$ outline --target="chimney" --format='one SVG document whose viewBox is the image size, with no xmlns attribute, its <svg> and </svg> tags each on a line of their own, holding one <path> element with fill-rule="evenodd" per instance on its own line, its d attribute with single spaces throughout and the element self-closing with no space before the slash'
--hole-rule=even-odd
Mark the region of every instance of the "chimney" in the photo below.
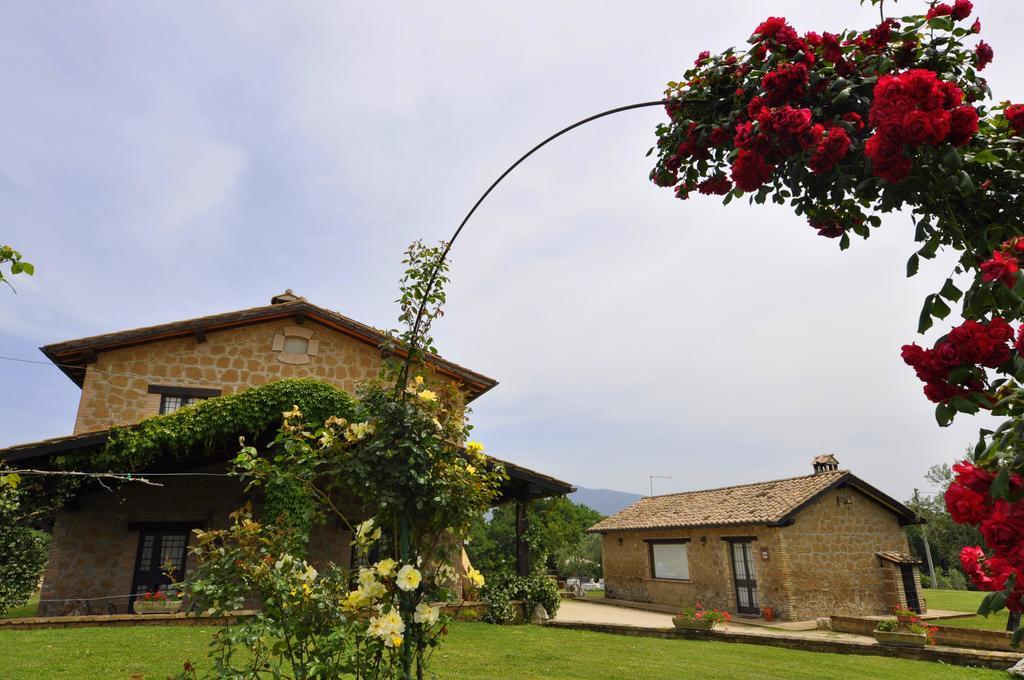
<svg viewBox="0 0 1024 680">
<path fill-rule="evenodd" d="M 812 461 L 812 463 L 814 474 L 818 474 L 838 470 L 839 466 L 837 458 L 833 454 L 817 455 Z"/>
<path fill-rule="evenodd" d="M 304 300 L 305 298 L 298 296 L 290 289 L 285 289 L 287 290 L 283 293 L 273 296 L 271 300 L 271 304 L 274 305 L 297 301 L 300 300 Z"/>
</svg>

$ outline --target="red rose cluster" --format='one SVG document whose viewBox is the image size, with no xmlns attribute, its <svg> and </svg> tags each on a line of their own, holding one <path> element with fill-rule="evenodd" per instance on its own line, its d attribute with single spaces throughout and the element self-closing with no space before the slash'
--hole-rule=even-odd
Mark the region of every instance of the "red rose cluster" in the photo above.
<svg viewBox="0 0 1024 680">
<path fill-rule="evenodd" d="M 902 349 L 902 359 L 914 369 L 919 379 L 925 382 L 924 393 L 929 400 L 935 403 L 942 403 L 954 397 L 984 391 L 985 385 L 974 369 L 978 366 L 995 369 L 1006 363 L 1012 354 L 1007 343 L 1015 336 L 1011 327 L 1003 318 L 995 317 L 986 324 L 970 320 L 952 329 L 946 337 L 938 341 L 932 349 L 923 349 L 916 344 L 904 345 Z M 952 381 L 949 374 L 958 367 L 970 368 L 967 380 Z"/>
<path fill-rule="evenodd" d="M 772 107 L 770 97 L 754 97 L 746 108 L 747 119 L 737 125 L 733 142 L 739 152 L 732 165 L 732 178 L 738 188 L 744 191 L 754 191 L 770 180 L 775 164 L 802 152 L 810 153 L 808 164 L 815 173 L 829 172 L 849 152 L 851 141 L 845 129 L 835 125 L 830 121 L 825 124 L 812 122 L 812 111 L 808 108 L 794 108 L 788 105 Z"/>
<path fill-rule="evenodd" d="M 1017 133 L 1024 133 L 1024 105 L 1020 104 L 1009 105 L 1005 110 L 1004 114 L 1008 121 L 1011 128 Z"/>
<path fill-rule="evenodd" d="M 1017 273 L 1020 269 L 1020 258 L 1024 256 L 1024 237 L 1016 237 L 1003 243 L 993 254 L 992 258 L 981 263 L 980 267 L 982 280 L 986 282 L 998 281 L 1008 288 L 1013 289 L 1017 281 Z"/>
<path fill-rule="evenodd" d="M 874 174 L 891 183 L 899 182 L 910 173 L 913 161 L 906 151 L 924 144 L 935 145 L 945 142 L 958 146 L 966 145 L 978 130 L 978 115 L 973 106 L 963 104 L 963 91 L 953 83 L 940 81 L 934 71 L 924 69 L 913 69 L 897 75 L 882 75 L 874 88 L 874 99 L 869 114 L 869 121 L 876 131 L 866 142 L 865 153 L 871 160 Z"/>
<path fill-rule="evenodd" d="M 1007 600 L 1007 607 L 1013 611 L 1022 611 L 1022 598 L 1024 591 L 1024 501 L 1010 502 L 992 497 L 989 491 L 996 474 L 980 468 L 967 461 L 953 465 L 955 477 L 945 494 L 946 508 L 956 523 L 978 526 L 992 554 L 987 556 L 980 547 L 964 547 L 959 557 L 964 571 L 978 588 L 986 591 L 1003 590 L 1011 574 L 1017 574 L 1013 596 Z M 1019 496 L 1024 490 L 1024 480 L 1018 474 L 1010 474 L 1010 496 Z"/>
<path fill-rule="evenodd" d="M 945 3 L 939 3 L 930 8 L 926 16 L 929 20 L 937 17 L 946 16 L 950 16 L 955 20 L 961 20 L 967 18 L 971 13 L 973 9 L 973 3 L 969 0 L 957 0 L 952 6 Z"/>
</svg>

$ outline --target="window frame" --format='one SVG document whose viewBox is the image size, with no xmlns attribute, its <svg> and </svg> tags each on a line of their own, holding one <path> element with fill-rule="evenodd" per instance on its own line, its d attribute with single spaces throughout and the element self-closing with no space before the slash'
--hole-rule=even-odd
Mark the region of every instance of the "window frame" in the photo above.
<svg viewBox="0 0 1024 680">
<path fill-rule="evenodd" d="M 167 415 L 174 412 L 183 407 L 193 404 L 198 401 L 213 397 L 220 396 L 222 392 L 221 389 L 158 385 L 150 384 L 147 393 L 160 395 L 160 402 L 158 411 L 159 415 Z M 175 409 L 167 410 L 168 399 L 177 399 L 181 402 Z"/>
<path fill-rule="evenodd" d="M 650 578 L 660 580 L 679 582 L 689 582 L 691 579 L 688 544 L 692 542 L 690 538 L 665 538 L 663 539 L 645 539 L 644 542 L 648 544 L 648 550 Z M 686 567 L 686 578 L 678 578 L 658 575 L 656 570 L 655 553 L 655 545 L 664 546 L 676 545 L 684 547 L 684 552 Z"/>
</svg>

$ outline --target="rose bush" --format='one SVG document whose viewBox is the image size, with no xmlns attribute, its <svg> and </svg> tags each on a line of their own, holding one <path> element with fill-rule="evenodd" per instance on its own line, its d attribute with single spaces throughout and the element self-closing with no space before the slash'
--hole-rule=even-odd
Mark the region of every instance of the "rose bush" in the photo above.
<svg viewBox="0 0 1024 680">
<path fill-rule="evenodd" d="M 935 404 L 938 423 L 947 426 L 957 414 L 985 411 L 1008 419 L 994 431 L 983 430 L 970 462 L 961 463 L 946 500 L 956 521 L 980 525 L 989 550 L 965 549 L 962 564 L 977 586 L 993 591 L 982 606 L 983 613 L 1006 606 L 1021 612 L 1024 589 L 1024 440 L 1024 327 L 1014 328 L 1024 317 L 1024 191 L 1024 103 L 994 102 L 981 72 L 995 57 L 991 45 L 977 39 L 982 27 L 969 0 L 949 4 L 930 2 L 922 14 L 883 19 L 870 29 L 799 33 L 782 17 L 770 17 L 755 28 L 746 51 L 703 52 L 679 82 L 670 82 L 665 93 L 668 121 L 657 126 L 656 163 L 650 179 L 684 199 L 696 192 L 723 196 L 726 204 L 748 193 L 751 202 L 787 204 L 823 237 L 838 239 L 841 250 L 850 247 L 852 235 L 867 238 L 886 212 L 909 211 L 919 246 L 907 263 L 907 276 L 916 275 L 921 259 L 932 259 L 941 248 L 959 252 L 958 263 L 937 292 L 926 297 L 918 326 L 921 334 L 951 313 L 950 304 L 960 303 L 963 321 L 927 348 L 912 344 L 903 347 L 903 357 L 924 383 L 924 394 Z"/>
</svg>

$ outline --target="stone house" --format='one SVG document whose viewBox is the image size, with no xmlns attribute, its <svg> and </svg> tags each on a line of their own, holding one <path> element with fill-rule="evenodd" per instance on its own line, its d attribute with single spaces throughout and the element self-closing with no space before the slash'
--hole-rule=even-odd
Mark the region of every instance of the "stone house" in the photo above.
<svg viewBox="0 0 1024 680">
<path fill-rule="evenodd" d="M 919 522 L 913 511 L 840 467 L 834 456 L 816 456 L 812 475 L 715 489 L 646 497 L 589 528 L 602 534 L 606 597 L 682 607 L 696 602 L 742 615 L 760 616 L 767 607 L 783 620 L 802 620 L 834 614 L 851 615 L 886 614 L 898 607 L 926 612 L 904 526 Z"/>
<path fill-rule="evenodd" d="M 113 426 L 130 426 L 146 418 L 169 413 L 195 402 L 285 378 L 314 378 L 351 392 L 359 382 L 376 376 L 382 364 L 383 332 L 311 303 L 289 291 L 261 307 L 62 342 L 40 348 L 82 391 L 72 435 L 0 449 L 0 459 L 15 468 L 46 467 L 54 456 L 102 448 Z M 135 596 L 168 584 L 160 566 L 169 562 L 187 571 L 191 529 L 227 526 L 228 515 L 247 500 L 239 481 L 222 475 L 236 450 L 228 450 L 217 456 L 192 457 L 192 463 L 155 466 L 149 472 L 189 472 L 188 476 L 160 478 L 162 488 L 129 483 L 111 492 L 93 487 L 74 498 L 53 519 L 50 554 L 41 592 L 40 615 L 127 613 Z M 516 503 L 519 526 L 518 567 L 524 574 L 529 568 L 525 539 L 525 506 L 531 499 L 572 492 L 572 485 L 502 460 L 509 476 L 498 502 Z M 313 562 L 351 563 L 350 533 L 339 524 L 314 527 L 308 552 Z M 470 402 L 494 387 L 497 381 L 435 355 L 427 359 L 434 377 L 457 384 Z"/>
</svg>

